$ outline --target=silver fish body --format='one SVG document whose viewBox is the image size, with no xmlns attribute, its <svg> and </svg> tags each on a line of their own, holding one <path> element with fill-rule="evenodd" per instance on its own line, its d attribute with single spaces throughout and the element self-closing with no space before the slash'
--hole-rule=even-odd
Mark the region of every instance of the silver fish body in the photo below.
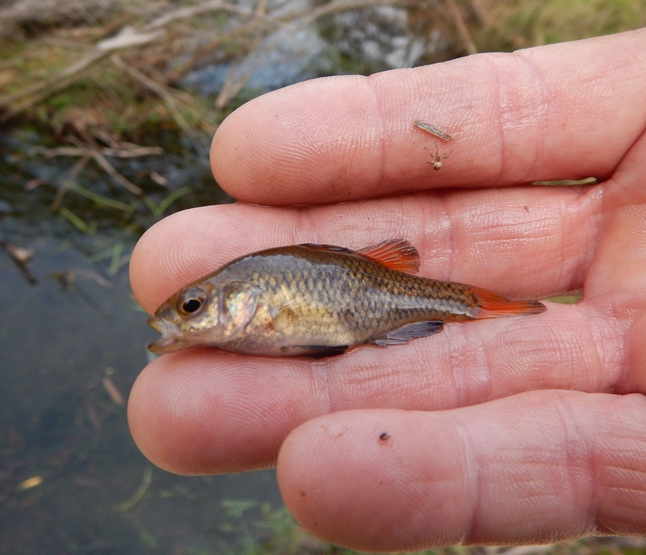
<svg viewBox="0 0 646 555">
<path fill-rule="evenodd" d="M 493 293 L 463 284 L 439 281 L 412 275 L 419 264 L 418 252 L 406 241 L 393 240 L 355 252 L 340 247 L 308 244 L 270 249 L 239 258 L 179 291 L 164 303 L 149 322 L 163 336 L 149 347 L 153 352 L 166 353 L 197 345 L 211 346 L 235 352 L 274 356 L 323 356 L 341 353 L 353 345 L 370 344 L 381 346 L 400 344 L 441 331 L 445 322 L 460 322 L 474 319 L 543 312 L 545 307 L 536 301 L 514 302 Z"/>
</svg>

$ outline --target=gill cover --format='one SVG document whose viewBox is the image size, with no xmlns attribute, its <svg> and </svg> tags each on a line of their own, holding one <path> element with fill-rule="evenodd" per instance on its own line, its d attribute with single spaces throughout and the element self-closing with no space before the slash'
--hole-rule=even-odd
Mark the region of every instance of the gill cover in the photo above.
<svg viewBox="0 0 646 555">
<path fill-rule="evenodd" d="M 245 328 L 254 316 L 257 306 L 261 291 L 260 289 L 248 283 L 232 281 L 223 285 L 218 298 L 218 306 L 219 320 L 227 329 L 227 335 L 231 338 Z"/>
</svg>

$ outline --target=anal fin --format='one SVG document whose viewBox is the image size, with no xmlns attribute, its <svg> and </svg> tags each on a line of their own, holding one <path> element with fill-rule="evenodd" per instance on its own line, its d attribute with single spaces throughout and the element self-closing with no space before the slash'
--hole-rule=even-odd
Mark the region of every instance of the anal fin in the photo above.
<svg viewBox="0 0 646 555">
<path fill-rule="evenodd" d="M 304 356 L 317 359 L 322 358 L 339 355 L 345 353 L 349 346 L 348 345 L 332 346 L 302 345 L 294 346 L 285 347 L 281 349 L 283 355 L 288 356 Z"/>
<path fill-rule="evenodd" d="M 380 346 L 398 345 L 407 343 L 411 340 L 432 335 L 441 332 L 444 326 L 444 321 L 422 321 L 410 323 L 396 329 L 371 337 L 367 342 Z"/>
</svg>

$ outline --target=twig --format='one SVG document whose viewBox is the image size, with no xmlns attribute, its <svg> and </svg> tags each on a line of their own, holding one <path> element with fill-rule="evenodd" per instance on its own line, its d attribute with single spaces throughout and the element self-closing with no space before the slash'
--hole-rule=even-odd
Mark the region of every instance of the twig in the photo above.
<svg viewBox="0 0 646 555">
<path fill-rule="evenodd" d="M 179 9 L 161 16 L 149 24 L 140 32 L 131 27 L 127 27 L 114 37 L 98 43 L 94 51 L 77 62 L 46 80 L 14 93 L 0 97 L 0 106 L 5 106 L 9 109 L 0 117 L 0 122 L 5 121 L 20 112 L 73 84 L 75 77 L 88 67 L 108 55 L 115 50 L 156 41 L 162 36 L 164 32 L 145 32 L 158 29 L 177 19 L 190 17 L 197 14 L 220 9 L 249 17 L 254 17 L 253 12 L 218 0 L 209 2 L 192 8 Z"/>
<path fill-rule="evenodd" d="M 461 39 L 465 49 L 468 54 L 474 54 L 478 52 L 475 44 L 471 37 L 460 11 L 454 0 L 445 0 L 451 10 L 456 28 Z"/>
<path fill-rule="evenodd" d="M 49 274 L 67 288 L 71 287 L 76 280 L 76 276 L 81 276 L 92 280 L 106 289 L 113 289 L 113 284 L 95 271 L 84 269 L 73 269 L 65 272 L 53 272 Z"/>
<path fill-rule="evenodd" d="M 490 24 L 490 20 L 486 10 L 482 4 L 481 5 L 481 0 L 470 0 L 471 9 L 478 23 L 481 28 L 487 28 Z"/>
<path fill-rule="evenodd" d="M 95 44 L 98 51 L 113 51 L 119 49 L 128 48 L 132 46 L 140 46 L 151 42 L 159 38 L 164 34 L 163 30 L 147 33 L 140 32 L 131 26 L 126 26 L 116 35 L 103 40 Z"/>
<path fill-rule="evenodd" d="M 159 147 L 145 147 L 131 143 L 116 143 L 120 148 L 99 148 L 87 145 L 59 147 L 48 149 L 37 147 L 33 148 L 31 153 L 41 153 L 48 158 L 60 156 L 80 157 L 80 159 L 71 170 L 69 180 L 73 180 L 72 174 L 77 175 L 89 158 L 94 159 L 110 176 L 127 189 L 138 196 L 143 195 L 143 190 L 119 173 L 104 156 L 109 156 L 117 158 L 132 158 L 151 155 L 163 154 L 163 149 Z M 61 188 L 53 204 L 53 208 L 57 208 L 64 194 L 65 188 Z"/>
<path fill-rule="evenodd" d="M 275 20 L 286 23 L 291 27 L 301 28 L 309 25 L 318 19 L 322 17 L 336 13 L 363 9 L 380 6 L 413 5 L 418 5 L 417 0 L 348 0 L 333 0 L 333 1 L 313 10 L 308 9 L 290 13 Z M 295 19 L 303 17 L 301 21 L 294 23 Z"/>
<path fill-rule="evenodd" d="M 105 148 L 100 151 L 105 155 L 120 158 L 134 158 L 143 156 L 160 155 L 165 152 L 162 148 L 157 146 L 153 147 L 145 147 L 129 143 L 121 143 L 121 148 Z"/>
<path fill-rule="evenodd" d="M 161 147 L 144 147 L 128 143 L 121 143 L 121 148 L 103 148 L 98 151 L 103 155 L 119 158 L 132 158 L 151 155 L 158 155 L 164 152 Z M 72 157 L 88 155 L 89 147 L 66 147 L 48 148 L 36 147 L 31 151 L 42 153 L 48 158 L 60 156 L 67 156 Z"/>
<path fill-rule="evenodd" d="M 85 151 L 81 157 L 74 165 L 68 173 L 66 179 L 64 183 L 68 181 L 73 181 L 78 174 L 85 166 L 91 157 Z M 66 192 L 69 189 L 65 186 L 62 186 L 59 190 L 51 206 L 51 210 L 55 211 L 59 209 Z"/>
<path fill-rule="evenodd" d="M 240 66 L 240 61 L 241 57 L 239 57 L 233 61 L 229 70 L 226 78 L 214 103 L 214 105 L 218 110 L 222 109 L 235 94 L 239 91 L 241 87 L 235 85 L 235 75 Z"/>
<path fill-rule="evenodd" d="M 137 196 L 143 196 L 143 190 L 121 175 L 98 150 L 91 149 L 89 151 L 89 155 L 112 177 L 125 188 Z"/>
<path fill-rule="evenodd" d="M 76 156 L 81 157 L 81 161 L 72 169 L 77 173 L 79 164 L 85 164 L 88 158 L 92 158 L 116 181 L 129 191 L 138 196 L 143 196 L 143 190 L 119 173 L 105 157 L 103 154 L 112 155 L 116 157 L 129 158 L 134 157 L 134 155 L 123 155 L 124 153 L 107 148 L 103 149 L 103 153 L 93 146 L 82 145 L 75 147 L 61 147 L 50 149 L 33 149 L 33 152 L 43 152 L 47 157 L 62 156 Z M 158 154 L 163 151 L 158 147 L 150 147 L 148 154 Z M 56 205 L 60 203 L 58 196 L 54 204 Z M 142 149 L 148 148 L 146 147 L 139 147 Z"/>
<path fill-rule="evenodd" d="M 163 27 L 176 20 L 181 19 L 186 19 L 196 15 L 218 10 L 226 11 L 238 15 L 248 17 L 254 17 L 254 12 L 248 9 L 242 8 L 233 4 L 219 0 L 212 0 L 199 5 L 186 8 L 182 8 L 163 14 L 144 27 L 144 31 L 156 29 Z"/>
</svg>

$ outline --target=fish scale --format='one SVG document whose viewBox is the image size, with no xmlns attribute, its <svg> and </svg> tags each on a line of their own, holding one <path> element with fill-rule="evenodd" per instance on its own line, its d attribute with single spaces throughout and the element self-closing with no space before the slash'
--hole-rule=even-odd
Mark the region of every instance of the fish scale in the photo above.
<svg viewBox="0 0 646 555">
<path fill-rule="evenodd" d="M 196 345 L 209 345 L 236 352 L 269 355 L 301 355 L 322 356 L 342 352 L 349 346 L 364 344 L 386 345 L 403 343 L 439 332 L 446 322 L 462 322 L 475 319 L 540 313 L 546 308 L 538 301 L 511 301 L 495 293 L 464 284 L 440 281 L 413 275 L 419 264 L 419 257 L 414 247 L 404 240 L 392 240 L 355 252 L 341 247 L 308 244 L 270 249 L 239 258 L 181 290 L 164 303 L 150 322 L 163 336 L 149 348 L 156 352 L 168 352 Z"/>
</svg>

